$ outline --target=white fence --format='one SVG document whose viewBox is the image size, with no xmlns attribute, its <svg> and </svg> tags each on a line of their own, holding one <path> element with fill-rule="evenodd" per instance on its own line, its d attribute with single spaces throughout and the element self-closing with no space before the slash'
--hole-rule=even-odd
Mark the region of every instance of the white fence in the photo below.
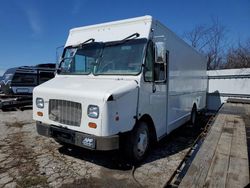
<svg viewBox="0 0 250 188">
<path fill-rule="evenodd" d="M 208 89 L 207 102 L 207 106 L 209 110 L 217 110 L 220 105 L 226 101 L 229 97 L 232 98 L 246 98 L 250 99 L 250 68 L 245 68 L 247 69 L 233 69 L 219 70 L 207 71 L 208 75 Z"/>
</svg>

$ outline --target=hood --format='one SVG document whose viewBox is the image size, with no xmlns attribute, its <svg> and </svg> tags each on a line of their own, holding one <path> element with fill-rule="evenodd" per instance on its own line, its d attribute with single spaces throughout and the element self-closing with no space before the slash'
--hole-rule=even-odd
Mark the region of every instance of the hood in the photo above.
<svg viewBox="0 0 250 188">
<path fill-rule="evenodd" d="M 112 79 L 93 77 L 95 78 L 85 78 L 82 76 L 58 76 L 40 85 L 34 89 L 34 93 L 39 92 L 40 94 L 53 95 L 55 94 L 60 95 L 67 95 L 73 97 L 84 97 L 102 100 L 106 101 L 111 99 L 116 100 L 137 87 L 138 85 L 135 80 L 130 80 Z"/>
</svg>

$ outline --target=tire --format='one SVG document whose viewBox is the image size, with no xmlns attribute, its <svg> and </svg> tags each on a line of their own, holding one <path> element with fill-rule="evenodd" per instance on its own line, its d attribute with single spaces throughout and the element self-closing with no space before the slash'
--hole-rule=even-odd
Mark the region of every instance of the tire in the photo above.
<svg viewBox="0 0 250 188">
<path fill-rule="evenodd" d="M 148 153 L 150 144 L 150 137 L 149 130 L 146 122 L 138 122 L 137 124 L 131 133 L 127 138 L 125 149 L 127 157 L 132 161 L 130 162 L 134 162 L 136 163 L 142 161 Z"/>
<path fill-rule="evenodd" d="M 194 105 L 191 112 L 190 122 L 192 125 L 196 125 L 197 121 L 197 110 L 196 105 Z"/>
</svg>

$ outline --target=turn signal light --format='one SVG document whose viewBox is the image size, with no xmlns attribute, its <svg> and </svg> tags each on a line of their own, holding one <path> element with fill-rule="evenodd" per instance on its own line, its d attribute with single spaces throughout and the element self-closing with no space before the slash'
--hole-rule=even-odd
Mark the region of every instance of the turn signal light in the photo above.
<svg viewBox="0 0 250 188">
<path fill-rule="evenodd" d="M 91 129 L 92 128 L 96 129 L 97 127 L 96 123 L 91 122 L 90 121 L 88 125 Z"/>
<path fill-rule="evenodd" d="M 42 117 L 43 116 L 43 112 L 37 112 L 37 115 Z"/>
</svg>

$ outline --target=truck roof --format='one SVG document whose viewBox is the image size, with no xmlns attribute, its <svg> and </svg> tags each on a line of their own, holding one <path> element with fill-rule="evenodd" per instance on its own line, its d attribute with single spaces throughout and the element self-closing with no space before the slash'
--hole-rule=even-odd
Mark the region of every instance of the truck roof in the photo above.
<svg viewBox="0 0 250 188">
<path fill-rule="evenodd" d="M 121 40 L 135 33 L 139 33 L 140 34 L 139 38 L 148 38 L 150 33 L 151 25 L 153 20 L 152 16 L 146 16 L 138 17 L 134 18 L 115 21 L 92 25 L 88 26 L 80 27 L 71 29 L 65 46 L 76 45 L 81 43 L 91 38 L 94 38 L 96 42 L 103 42 Z"/>
</svg>

